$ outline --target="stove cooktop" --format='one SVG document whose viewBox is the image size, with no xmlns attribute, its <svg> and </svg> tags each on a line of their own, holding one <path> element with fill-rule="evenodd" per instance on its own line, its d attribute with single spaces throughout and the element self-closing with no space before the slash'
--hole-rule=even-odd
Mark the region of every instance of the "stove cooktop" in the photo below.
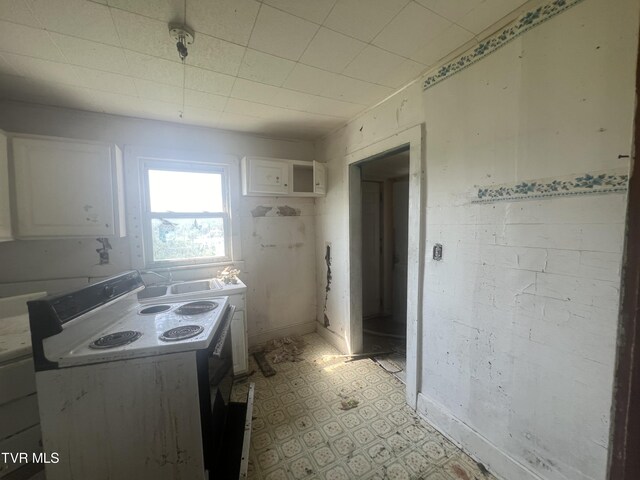
<svg viewBox="0 0 640 480">
<path fill-rule="evenodd" d="M 206 300 L 141 305 L 133 301 L 125 312 L 114 310 L 111 316 L 108 306 L 99 313 L 100 322 L 93 320 L 95 325 L 90 333 L 85 332 L 83 337 L 74 342 L 73 335 L 68 336 L 65 343 L 59 334 L 44 340 L 45 350 L 48 359 L 58 363 L 60 367 L 79 365 L 161 354 L 204 349 L 209 346 L 228 306 L 228 297 L 217 297 Z M 70 334 L 74 326 L 71 322 L 65 329 Z M 51 340 L 56 343 L 47 348 L 47 343 Z"/>
</svg>

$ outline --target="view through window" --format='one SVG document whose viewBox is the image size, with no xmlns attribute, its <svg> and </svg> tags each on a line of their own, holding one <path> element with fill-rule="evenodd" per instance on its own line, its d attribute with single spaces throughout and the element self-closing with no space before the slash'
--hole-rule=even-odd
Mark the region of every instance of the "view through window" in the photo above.
<svg viewBox="0 0 640 480">
<path fill-rule="evenodd" d="M 225 184 L 225 172 L 224 168 L 206 167 L 199 165 L 182 165 L 178 167 L 166 168 L 153 164 L 146 168 L 147 198 L 146 219 L 147 247 L 152 257 L 147 263 L 167 263 L 176 264 L 201 263 L 228 259 L 228 211 Z"/>
</svg>

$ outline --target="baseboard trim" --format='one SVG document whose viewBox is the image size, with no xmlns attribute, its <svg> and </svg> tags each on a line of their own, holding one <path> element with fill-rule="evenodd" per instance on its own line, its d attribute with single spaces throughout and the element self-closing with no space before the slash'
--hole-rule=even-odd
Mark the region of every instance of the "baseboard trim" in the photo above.
<svg viewBox="0 0 640 480">
<path fill-rule="evenodd" d="M 452 414 L 443 406 L 427 397 L 422 393 L 418 393 L 417 413 L 441 433 L 464 451 L 475 460 L 482 463 L 486 468 L 498 478 L 507 479 L 530 480 L 543 480 L 543 479 L 493 444 L 479 433 L 474 430 Z"/>
<path fill-rule="evenodd" d="M 299 336 L 315 332 L 316 328 L 315 321 L 294 324 L 268 330 L 255 334 L 248 335 L 248 345 L 250 347 L 264 343 L 274 339 L 289 336 Z"/>
<path fill-rule="evenodd" d="M 336 333 L 324 326 L 325 325 L 318 321 L 316 323 L 316 332 L 339 351 L 343 354 L 349 353 L 347 347 L 345 340 Z"/>
</svg>

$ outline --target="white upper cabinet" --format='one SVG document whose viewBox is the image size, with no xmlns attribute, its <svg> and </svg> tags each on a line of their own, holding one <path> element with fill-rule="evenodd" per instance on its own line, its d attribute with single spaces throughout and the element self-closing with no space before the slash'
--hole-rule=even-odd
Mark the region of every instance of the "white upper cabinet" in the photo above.
<svg viewBox="0 0 640 480">
<path fill-rule="evenodd" d="M 255 157 L 245 157 L 242 162 L 243 186 L 243 195 L 286 195 L 289 191 L 289 165 L 286 160 L 266 159 Z"/>
<path fill-rule="evenodd" d="M 317 162 L 311 162 L 260 157 L 244 157 L 242 161 L 243 194 L 251 196 L 320 196 L 326 194 L 326 175 L 324 165 Z"/>
<path fill-rule="evenodd" d="M 0 131 L 0 241 L 7 241 L 13 239 L 11 224 L 11 210 L 10 205 L 9 182 L 8 155 L 8 149 L 7 138 L 4 132 Z"/>
<path fill-rule="evenodd" d="M 125 236 L 124 200 L 121 150 L 115 145 L 58 138 L 15 135 L 11 139 L 15 194 L 15 238 L 40 238 Z"/>
<path fill-rule="evenodd" d="M 313 167 L 314 185 L 313 190 L 315 194 L 320 195 L 326 195 L 327 181 L 326 168 L 324 164 L 314 161 L 313 163 Z"/>
</svg>

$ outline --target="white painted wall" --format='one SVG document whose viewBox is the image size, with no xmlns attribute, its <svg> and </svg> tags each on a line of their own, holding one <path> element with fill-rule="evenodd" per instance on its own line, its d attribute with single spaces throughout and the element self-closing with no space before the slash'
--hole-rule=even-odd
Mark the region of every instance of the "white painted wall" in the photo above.
<svg viewBox="0 0 640 480">
<path fill-rule="evenodd" d="M 328 162 L 330 194 L 317 202 L 318 330 L 323 332 L 324 244 L 333 244 L 333 282 L 326 309 L 334 342 L 346 350 L 344 339 L 349 337 L 348 312 L 348 182 L 345 155 L 419 123 L 426 124 L 426 263 L 423 324 L 422 370 L 418 411 L 504 479 L 605 479 L 625 207 L 625 195 L 619 194 L 484 204 L 470 204 L 478 186 L 513 182 L 628 167 L 628 160 L 617 158 L 631 151 L 638 22 L 638 0 L 586 0 L 540 25 L 460 73 L 424 92 L 418 81 L 317 144 L 318 158 Z M 444 244 L 444 260 L 436 263 L 429 258 L 433 243 Z"/>
<path fill-rule="evenodd" d="M 315 208 L 313 199 L 288 199 L 280 205 L 300 203 L 304 206 L 304 215 L 300 217 L 269 217 L 261 219 L 259 232 L 263 243 L 276 246 L 266 251 L 255 242 L 255 230 L 244 219 L 254 202 L 272 202 L 269 198 L 241 197 L 240 204 L 241 219 L 233 228 L 241 228 L 242 258 L 238 259 L 244 267 L 243 279 L 248 286 L 247 311 L 249 338 L 267 339 L 274 335 L 286 334 L 289 325 L 295 333 L 306 322 L 306 331 L 312 331 L 315 312 L 315 245 L 313 231 Z M 0 128 L 8 132 L 30 133 L 117 143 L 122 149 L 126 145 L 147 146 L 156 149 L 191 150 L 235 155 L 240 158 L 246 155 L 268 156 L 312 161 L 314 157 L 313 144 L 305 141 L 274 139 L 239 133 L 170 123 L 3 101 L 0 105 Z M 109 275 L 131 268 L 129 238 L 111 238 L 110 266 L 99 266 L 96 250 L 100 245 L 93 239 L 22 241 L 0 243 L 0 297 L 41 290 L 52 292 L 82 286 L 91 278 Z M 307 233 L 299 236 L 301 222 Z M 298 265 L 302 266 L 294 275 L 290 272 Z M 267 284 L 269 297 L 264 294 Z M 286 266 L 279 270 L 275 265 Z"/>
</svg>

